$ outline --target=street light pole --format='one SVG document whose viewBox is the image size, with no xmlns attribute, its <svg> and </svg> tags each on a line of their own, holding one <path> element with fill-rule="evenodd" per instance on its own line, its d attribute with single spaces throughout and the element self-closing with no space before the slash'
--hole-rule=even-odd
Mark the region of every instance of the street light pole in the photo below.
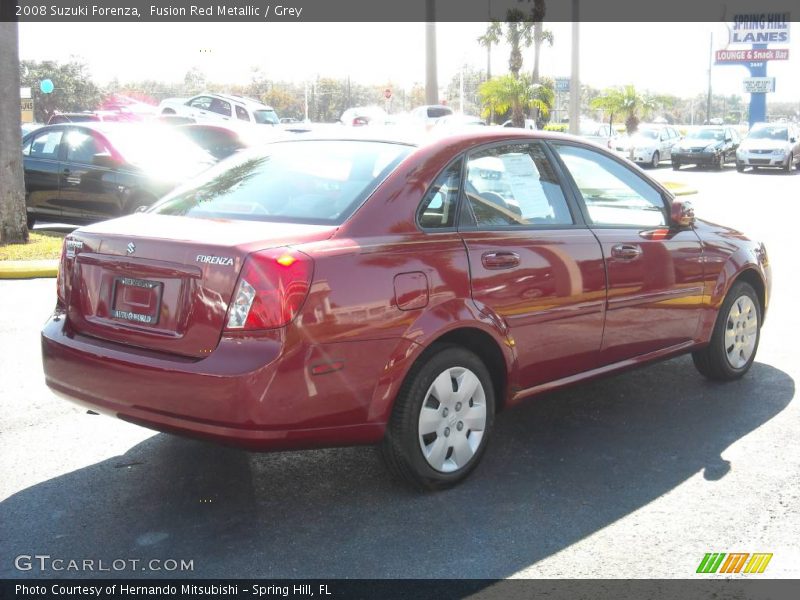
<svg viewBox="0 0 800 600">
<path fill-rule="evenodd" d="M 430 105 L 438 103 L 437 59 L 435 11 L 435 0 L 426 0 L 426 103 Z"/>
<path fill-rule="evenodd" d="M 712 101 L 712 82 L 711 78 L 712 68 L 713 42 L 713 31 L 710 35 L 709 57 L 708 74 L 708 86 L 707 101 L 706 122 L 710 124 L 711 119 Z"/>
<path fill-rule="evenodd" d="M 572 33 L 571 68 L 569 110 L 569 133 L 574 134 L 579 134 L 580 108 L 580 93 L 579 64 L 580 60 L 579 55 L 579 0 L 572 0 Z"/>
</svg>

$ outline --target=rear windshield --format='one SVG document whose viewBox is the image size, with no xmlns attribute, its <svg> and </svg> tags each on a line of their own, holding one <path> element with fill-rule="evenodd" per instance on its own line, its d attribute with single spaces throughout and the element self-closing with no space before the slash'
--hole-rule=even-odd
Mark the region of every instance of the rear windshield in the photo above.
<svg viewBox="0 0 800 600">
<path fill-rule="evenodd" d="M 686 136 L 692 139 L 709 140 L 713 140 L 720 141 L 724 139 L 724 130 L 702 129 L 691 133 Z"/>
<path fill-rule="evenodd" d="M 152 213 L 207 218 L 307 223 L 312 224 L 340 224 L 352 214 L 377 186 L 412 150 L 410 146 L 382 142 L 327 140 L 303 140 L 277 143 L 238 154 L 207 171 L 198 178 L 174 191 L 151 208 Z"/>
<path fill-rule="evenodd" d="M 275 111 L 273 110 L 268 110 L 260 109 L 253 111 L 253 115 L 256 123 L 263 124 L 278 124 L 280 121 Z"/>
</svg>

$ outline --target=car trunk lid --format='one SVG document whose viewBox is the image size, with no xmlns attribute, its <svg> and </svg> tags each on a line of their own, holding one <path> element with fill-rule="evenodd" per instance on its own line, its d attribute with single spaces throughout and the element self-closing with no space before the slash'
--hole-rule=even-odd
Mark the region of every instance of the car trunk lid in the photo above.
<svg viewBox="0 0 800 600">
<path fill-rule="evenodd" d="M 80 229 L 69 236 L 70 244 L 65 259 L 65 297 L 67 317 L 73 330 L 82 334 L 137 347 L 201 359 L 216 348 L 225 325 L 228 308 L 245 258 L 254 251 L 328 239 L 336 227 L 287 223 L 217 220 L 147 214 L 137 214 Z"/>
</svg>

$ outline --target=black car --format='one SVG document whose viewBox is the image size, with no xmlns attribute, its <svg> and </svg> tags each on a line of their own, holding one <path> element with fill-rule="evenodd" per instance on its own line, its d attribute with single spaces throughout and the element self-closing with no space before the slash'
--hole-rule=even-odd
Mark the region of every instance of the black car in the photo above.
<svg viewBox="0 0 800 600">
<path fill-rule="evenodd" d="M 148 206 L 179 184 L 214 164 L 214 158 L 186 138 L 165 126 L 150 126 L 139 123 L 100 123 L 47 125 L 24 136 L 22 150 L 25 175 L 27 216 L 29 229 L 38 218 L 73 223 L 89 223 L 116 217 L 133 212 L 141 206 Z"/>
<path fill-rule="evenodd" d="M 701 127 L 688 133 L 685 137 L 672 148 L 671 160 L 673 169 L 678 170 L 682 165 L 691 164 L 699 166 L 711 166 L 721 171 L 725 163 L 736 161 L 736 151 L 740 143 L 740 137 L 734 128 L 710 125 Z"/>
</svg>

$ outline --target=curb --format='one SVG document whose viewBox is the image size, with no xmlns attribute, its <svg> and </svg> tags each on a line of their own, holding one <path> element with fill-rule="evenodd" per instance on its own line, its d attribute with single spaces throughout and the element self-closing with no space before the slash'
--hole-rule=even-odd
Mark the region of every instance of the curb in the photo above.
<svg viewBox="0 0 800 600">
<path fill-rule="evenodd" d="M 20 279 L 43 278 L 52 278 L 57 276 L 59 262 L 56 258 L 52 260 L 36 260 L 14 261 L 0 261 L 0 279 Z"/>
</svg>

